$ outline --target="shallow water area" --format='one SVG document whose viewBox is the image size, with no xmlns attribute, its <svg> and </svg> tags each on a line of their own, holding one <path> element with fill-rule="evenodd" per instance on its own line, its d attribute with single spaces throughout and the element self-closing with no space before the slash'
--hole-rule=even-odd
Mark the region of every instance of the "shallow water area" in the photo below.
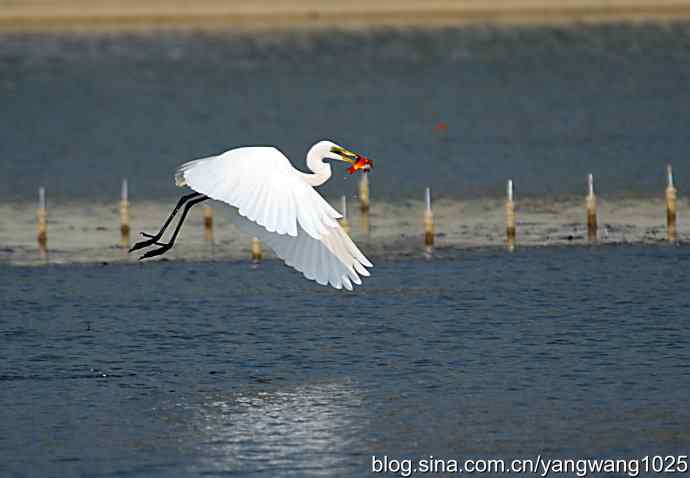
<svg viewBox="0 0 690 478">
<path fill-rule="evenodd" d="M 0 34 L 0 424 L 0 476 L 119 476 L 360 477 L 369 474 L 372 455 L 394 458 L 618 458 L 686 454 L 690 448 L 690 248 L 690 204 L 684 193 L 689 172 L 690 23 L 632 25 L 485 27 L 250 34 L 194 32 L 143 34 Z M 205 240 L 201 207 L 194 208 L 175 247 L 161 260 L 140 262 L 121 245 L 118 206 L 121 179 L 129 179 L 131 243 L 157 230 L 181 194 L 171 177 L 177 164 L 245 144 L 276 144 L 300 169 L 309 144 L 327 137 L 376 161 L 370 177 L 371 209 L 366 227 L 357 204 L 357 178 L 339 170 L 320 192 L 339 210 L 341 194 L 348 198 L 352 238 L 376 266 L 354 293 L 319 286 L 280 263 L 265 247 L 265 261 L 251 263 L 250 240 L 234 227 L 229 206 L 213 202 L 214 238 Z M 678 191 L 678 243 L 666 241 L 665 164 L 673 163 Z M 600 226 L 596 243 L 587 241 L 585 199 L 586 173 L 594 173 Z M 506 250 L 504 192 L 507 179 L 515 181 L 517 237 L 515 250 Z M 47 253 L 37 250 L 35 195 L 45 185 L 48 204 Z M 435 225 L 434 250 L 424 249 L 424 188 L 431 187 Z"/>
<path fill-rule="evenodd" d="M 45 267 L 0 266 L 0 295 L 5 298 L 0 323 L 1 374 L 0 415 L 5 431 L 0 441 L 2 476 L 104 476 L 187 476 L 223 474 L 245 476 L 361 476 L 368 473 L 372 455 L 449 458 L 534 456 L 617 457 L 685 453 L 689 445 L 690 347 L 687 266 L 690 256 L 686 247 L 610 246 L 598 248 L 526 248 L 510 253 L 500 250 L 468 250 L 454 259 L 379 259 L 371 277 L 353 293 L 335 291 L 306 281 L 277 262 L 162 262 L 139 265 L 49 265 Z"/>
<path fill-rule="evenodd" d="M 117 205 L 98 202 L 86 205 L 77 203 L 58 204 L 49 209 L 47 255 L 41 252 L 37 243 L 34 205 L 29 203 L 9 203 L 0 206 L 0 261 L 16 265 L 32 265 L 110 262 L 135 262 L 145 250 L 127 254 L 127 247 L 122 247 Z M 373 202 L 366 218 L 360 213 L 355 197 L 350 197 L 348 221 L 352 238 L 369 258 L 421 257 L 430 254 L 424 246 L 423 201 Z M 505 214 L 504 201 L 500 199 L 466 200 L 442 199 L 433 203 L 435 234 L 433 255 L 449 258 L 473 248 L 501 248 L 506 246 Z M 558 200 L 550 201 L 528 199 L 517 203 L 517 247 L 532 247 L 573 245 L 588 246 L 593 244 L 587 239 L 586 214 L 583 199 Z M 251 238 L 240 231 L 232 224 L 233 208 L 222 203 L 211 202 L 214 220 L 212 241 L 205 238 L 203 209 L 198 206 L 192 210 L 174 247 L 162 257 L 169 260 L 204 261 L 232 260 L 244 261 L 251 257 Z M 599 229 L 596 245 L 645 244 L 666 245 L 665 202 L 661 199 L 619 199 L 615 200 L 600 200 L 598 209 Z M 174 201 L 132 201 L 130 208 L 130 245 L 143 239 L 139 232 L 156 233 L 174 205 Z M 690 242 L 690 208 L 687 199 L 679 200 L 678 241 L 682 244 Z M 274 258 L 272 251 L 264 246 L 265 257 Z M 333 207 L 340 209 L 339 201 L 332 200 Z"/>
</svg>

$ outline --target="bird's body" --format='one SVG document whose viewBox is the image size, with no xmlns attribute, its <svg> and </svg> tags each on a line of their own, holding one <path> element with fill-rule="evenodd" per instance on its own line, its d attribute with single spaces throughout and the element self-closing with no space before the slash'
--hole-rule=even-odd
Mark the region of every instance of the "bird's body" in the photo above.
<svg viewBox="0 0 690 478">
<path fill-rule="evenodd" d="M 352 163 L 355 157 L 360 157 L 329 141 L 321 141 L 313 146 L 307 155 L 306 163 L 312 174 L 305 173 L 294 168 L 286 156 L 274 147 L 244 147 L 230 150 L 219 155 L 195 160 L 181 165 L 175 173 L 176 185 L 188 187 L 199 194 L 186 199 L 193 203 L 209 198 L 225 202 L 237 210 L 233 221 L 242 231 L 267 243 L 284 262 L 302 273 L 305 277 L 323 285 L 329 284 L 335 288 L 352 290 L 354 284 L 361 284 L 360 276 L 368 276 L 371 264 L 336 221 L 342 216 L 324 200 L 313 187 L 325 183 L 331 176 L 331 166 L 323 160 L 335 159 Z M 152 237 L 156 241 L 146 241 L 134 246 L 133 250 L 154 243 L 160 239 L 162 232 Z M 143 257 L 157 255 L 156 250 Z"/>
</svg>

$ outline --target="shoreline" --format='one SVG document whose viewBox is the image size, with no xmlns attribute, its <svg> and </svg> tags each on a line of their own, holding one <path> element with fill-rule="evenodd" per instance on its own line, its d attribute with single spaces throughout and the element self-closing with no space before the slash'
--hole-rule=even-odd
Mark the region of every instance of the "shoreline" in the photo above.
<svg viewBox="0 0 690 478">
<path fill-rule="evenodd" d="M 139 255 L 132 255 L 118 245 L 120 238 L 120 225 L 116 202 L 99 201 L 86 204 L 75 202 L 56 203 L 48 210 L 48 258 L 40 254 L 36 242 L 35 203 L 26 201 L 0 205 L 0 265 L 30 265 L 66 263 L 136 263 Z M 481 248 L 506 248 L 505 201 L 501 198 L 459 200 L 442 198 L 434 201 L 434 216 L 436 232 L 435 251 L 444 254 Z M 355 206 L 349 216 L 351 238 L 367 250 L 370 257 L 389 259 L 424 254 L 423 203 L 419 201 L 390 202 L 378 201 L 372 204 L 369 216 L 370 232 L 363 232 L 361 215 Z M 521 199 L 517 204 L 517 247 L 593 247 L 587 236 L 586 213 L 582 197 L 565 200 Z M 646 199 L 618 199 L 598 198 L 599 231 L 596 247 L 613 246 L 648 245 L 667 247 L 664 198 L 659 197 Z M 185 225 L 183 240 L 165 257 L 170 260 L 195 261 L 248 261 L 251 257 L 251 238 L 235 228 L 231 207 L 214 201 L 214 241 L 206 241 L 202 209 L 193 209 Z M 139 231 L 153 231 L 159 228 L 161 220 L 169 214 L 171 201 L 142 200 L 130 204 L 130 245 L 137 240 Z M 681 197 L 678 204 L 678 239 L 682 245 L 690 244 L 689 199 Z M 264 258 L 273 258 L 274 254 L 264 246 Z M 336 198 L 329 198 L 332 205 L 337 208 Z"/>
<path fill-rule="evenodd" d="M 405 0 L 368 4 L 359 0 L 354 0 L 345 5 L 329 0 L 318 2 L 308 0 L 296 1 L 287 4 L 265 1 L 249 7 L 235 0 L 224 2 L 213 0 L 202 0 L 191 6 L 174 2 L 162 4 L 155 0 L 104 2 L 95 5 L 78 1 L 58 0 L 17 2 L 9 0 L 0 0 L 0 32 L 124 32 L 158 30 L 229 30 L 242 32 L 341 29 L 358 29 L 388 27 L 445 27 L 474 24 L 516 25 L 619 22 L 678 21 L 690 19 L 690 0 L 661 1 L 656 4 L 638 0 L 569 0 L 555 6 L 547 0 L 535 0 L 504 2 L 496 0 L 434 1 Z"/>
</svg>

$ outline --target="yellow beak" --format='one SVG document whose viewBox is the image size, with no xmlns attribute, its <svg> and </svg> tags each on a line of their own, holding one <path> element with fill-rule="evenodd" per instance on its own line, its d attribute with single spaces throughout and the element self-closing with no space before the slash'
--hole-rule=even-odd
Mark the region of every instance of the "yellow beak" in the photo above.
<svg viewBox="0 0 690 478">
<path fill-rule="evenodd" d="M 350 164 L 353 164 L 359 159 L 360 155 L 344 148 L 339 147 L 337 148 L 333 148 L 333 152 L 341 156 L 341 160 Z"/>
</svg>

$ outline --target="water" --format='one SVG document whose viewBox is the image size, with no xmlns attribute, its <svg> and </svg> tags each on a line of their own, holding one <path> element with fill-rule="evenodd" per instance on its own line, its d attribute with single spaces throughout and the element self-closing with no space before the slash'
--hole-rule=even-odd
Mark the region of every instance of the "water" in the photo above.
<svg viewBox="0 0 690 478">
<path fill-rule="evenodd" d="M 450 458 L 633 457 L 655 454 L 686 454 L 690 446 L 690 287 L 687 280 L 690 207 L 682 195 L 689 145 L 690 24 L 664 25 L 490 28 L 242 35 L 191 33 L 144 35 L 0 35 L 0 409 L 0 476 L 365 476 L 373 456 Z M 299 165 L 308 145 L 324 136 L 373 157 L 371 230 L 362 233 L 355 210 L 352 235 L 376 266 L 371 277 L 352 294 L 317 286 L 273 260 L 249 265 L 249 241 L 232 227 L 223 208 L 215 207 L 215 242 L 203 241 L 200 213 L 193 213 L 168 262 L 140 264 L 116 246 L 119 239 L 117 206 L 121 177 L 129 178 L 132 232 L 156 230 L 179 192 L 171 182 L 176 164 L 239 144 L 275 144 Z M 679 247 L 664 243 L 665 163 L 672 161 L 679 189 Z M 587 172 L 594 172 L 599 199 L 600 246 L 585 247 L 583 191 Z M 502 195 L 507 177 L 515 180 L 518 202 L 518 249 L 505 252 Z M 48 193 L 48 257 L 36 253 L 34 197 L 40 184 Z M 420 249 L 424 187 L 432 186 L 437 235 L 432 256 Z M 322 191 L 337 206 L 342 193 L 354 200 L 356 182 L 339 173 Z"/>
<path fill-rule="evenodd" d="M 690 121 L 690 24 L 669 25 L 619 25 L 504 28 L 481 27 L 441 30 L 395 30 L 247 35 L 214 33 L 178 33 L 147 35 L 3 35 L 0 39 L 0 132 L 0 200 L 33 200 L 38 185 L 46 185 L 49 200 L 88 200 L 118 197 L 121 177 L 129 177 L 132 198 L 170 198 L 178 193 L 171 180 L 175 166 L 185 161 L 246 144 L 278 145 L 301 168 L 307 148 L 318 139 L 329 138 L 375 159 L 377 170 L 371 181 L 375 197 L 394 200 L 421 196 L 428 185 L 439 194 L 460 199 L 502 195 L 507 177 L 514 178 L 518 197 L 580 194 L 585 188 L 585 174 L 594 173 L 599 191 L 608 195 L 656 196 L 664 186 L 666 162 L 674 163 L 679 184 L 690 175 L 687 155 L 690 143 L 685 127 Z M 326 185 L 325 194 L 335 196 L 356 189 L 352 183 Z M 449 127 L 445 134 L 434 131 L 441 121 Z"/>
<path fill-rule="evenodd" d="M 355 293 L 336 292 L 299 279 L 294 272 L 270 260 L 255 268 L 243 262 L 157 263 L 143 265 L 15 267 L 0 268 L 1 320 L 0 418 L 4 430 L 0 437 L 0 471 L 3 476 L 194 476 L 205 475 L 260 476 L 364 476 L 372 455 L 460 458 L 529 456 L 624 457 L 687 452 L 690 441 L 690 332 L 687 271 L 690 258 L 687 248 L 613 247 L 592 248 L 532 248 L 511 254 L 495 249 L 466 251 L 442 260 L 379 260 L 371 278 Z"/>
</svg>

